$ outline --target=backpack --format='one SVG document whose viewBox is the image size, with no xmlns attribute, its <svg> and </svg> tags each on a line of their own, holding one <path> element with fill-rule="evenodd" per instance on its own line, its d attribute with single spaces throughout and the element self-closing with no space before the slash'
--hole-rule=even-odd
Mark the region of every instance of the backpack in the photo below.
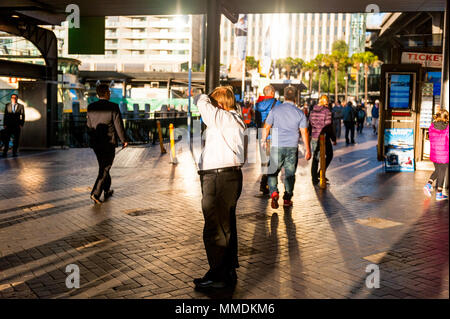
<svg viewBox="0 0 450 319">
<path fill-rule="evenodd" d="M 343 117 L 343 107 L 339 106 L 337 107 L 335 107 L 332 109 L 335 115 L 335 118 L 338 119 L 342 119 Z"/>
<path fill-rule="evenodd" d="M 357 114 L 359 120 L 363 120 L 365 116 L 365 112 L 361 109 L 360 109 Z"/>
</svg>

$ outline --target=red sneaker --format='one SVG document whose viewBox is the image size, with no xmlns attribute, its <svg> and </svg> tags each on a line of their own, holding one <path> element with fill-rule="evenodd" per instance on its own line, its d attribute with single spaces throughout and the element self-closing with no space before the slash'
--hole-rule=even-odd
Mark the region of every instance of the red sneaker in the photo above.
<svg viewBox="0 0 450 319">
<path fill-rule="evenodd" d="M 293 201 L 291 200 L 284 200 L 283 206 L 285 207 L 289 207 L 293 206 Z"/>
<path fill-rule="evenodd" d="M 273 209 L 277 209 L 279 206 L 278 202 L 279 196 L 278 192 L 273 192 L 271 196 L 272 201 L 271 202 L 271 206 Z"/>
</svg>

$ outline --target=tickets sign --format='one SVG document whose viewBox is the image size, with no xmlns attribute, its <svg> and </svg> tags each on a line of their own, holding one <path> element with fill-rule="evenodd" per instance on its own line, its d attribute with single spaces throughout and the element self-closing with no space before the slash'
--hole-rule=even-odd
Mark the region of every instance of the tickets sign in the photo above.
<svg viewBox="0 0 450 319">
<path fill-rule="evenodd" d="M 422 64 L 423 67 L 436 68 L 442 68 L 442 54 L 430 53 L 407 52 L 403 52 L 401 58 L 401 63 L 405 63 Z"/>
</svg>

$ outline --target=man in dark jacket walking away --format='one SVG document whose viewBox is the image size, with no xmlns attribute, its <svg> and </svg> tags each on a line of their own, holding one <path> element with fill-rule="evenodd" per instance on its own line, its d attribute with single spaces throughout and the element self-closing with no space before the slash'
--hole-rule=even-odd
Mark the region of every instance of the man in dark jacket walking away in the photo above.
<svg viewBox="0 0 450 319">
<path fill-rule="evenodd" d="M 25 120 L 25 115 L 24 106 L 18 103 L 18 96 L 15 94 L 11 94 L 11 103 L 6 104 L 4 115 L 4 127 L 5 129 L 4 133 L 3 140 L 4 147 L 2 157 L 7 157 L 7 154 L 9 146 L 9 142 L 12 134 L 14 136 L 13 141 L 13 157 L 17 156 L 21 130 L 24 124 Z"/>
<path fill-rule="evenodd" d="M 122 119 L 118 104 L 110 102 L 110 93 L 109 86 L 104 84 L 99 84 L 96 89 L 99 101 L 92 103 L 88 106 L 87 117 L 87 123 L 91 146 L 95 152 L 99 166 L 99 172 L 91 193 L 91 199 L 98 204 L 102 203 L 100 196 L 104 191 L 104 199 L 111 197 L 114 191 L 110 189 L 111 183 L 111 177 L 109 172 L 113 163 L 115 155 L 115 148 L 117 145 L 117 135 L 122 143 L 124 149 L 128 144 L 125 137 L 125 133 Z"/>
<path fill-rule="evenodd" d="M 355 110 L 354 110 L 351 102 L 348 102 L 343 111 L 343 118 L 345 129 L 345 133 L 346 145 L 350 144 L 349 135 L 350 132 L 351 134 L 351 143 L 354 144 L 355 142 L 354 138 L 355 132 Z"/>
<path fill-rule="evenodd" d="M 277 105 L 282 103 L 275 98 L 275 90 L 273 86 L 269 85 L 263 89 L 264 96 L 260 96 L 255 106 L 255 121 L 258 128 L 259 129 L 263 128 L 267 117 L 272 108 Z M 262 174 L 260 185 L 260 191 L 265 195 L 269 194 L 268 181 L 268 174 Z M 265 158 L 262 153 L 266 151 L 260 148 L 262 162 Z M 269 163 L 262 163 L 262 166 L 267 167 Z"/>
<path fill-rule="evenodd" d="M 332 114 L 328 107 L 328 97 L 324 95 L 319 99 L 319 104 L 314 106 L 310 114 L 309 120 L 311 127 L 311 148 L 312 156 L 311 175 L 313 184 L 315 185 L 319 183 L 319 171 L 320 149 L 320 143 L 319 138 L 321 133 L 325 134 L 325 139 L 326 147 L 325 151 L 326 155 L 326 169 L 329 165 L 333 157 L 333 148 L 331 144 L 331 140 L 335 146 L 336 144 L 336 138 L 332 123 Z"/>
<path fill-rule="evenodd" d="M 357 120 L 357 132 L 361 134 L 362 134 L 362 132 L 364 127 L 364 123 L 366 118 L 366 113 L 363 105 L 358 105 L 356 112 Z"/>
<path fill-rule="evenodd" d="M 334 105 L 332 109 L 333 121 L 333 125 L 335 129 L 335 134 L 337 138 L 340 138 L 341 136 L 341 123 L 343 115 L 343 106 L 342 106 L 340 101 L 338 99 L 338 102 Z"/>
</svg>

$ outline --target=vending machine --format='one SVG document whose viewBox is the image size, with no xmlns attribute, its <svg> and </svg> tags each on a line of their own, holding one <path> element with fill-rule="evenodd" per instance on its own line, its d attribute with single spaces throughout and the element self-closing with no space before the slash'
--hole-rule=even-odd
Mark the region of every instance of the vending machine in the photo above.
<svg viewBox="0 0 450 319">
<path fill-rule="evenodd" d="M 381 98 L 378 145 L 378 160 L 385 161 L 386 171 L 399 171 L 432 170 L 434 165 L 429 161 L 430 151 L 428 129 L 431 124 L 433 115 L 440 106 L 441 64 L 439 64 L 440 55 L 432 53 L 423 54 L 404 52 L 401 60 L 409 62 L 412 58 L 417 58 L 417 63 L 385 64 L 381 66 L 381 77 L 382 81 L 380 91 Z"/>
<path fill-rule="evenodd" d="M 400 64 L 398 65 L 386 64 L 382 66 L 381 74 L 383 82 L 380 91 L 381 95 L 378 146 L 378 159 L 384 161 L 386 172 L 393 172 L 397 171 L 406 172 L 415 171 L 417 158 L 415 141 L 417 137 L 416 122 L 419 117 L 418 98 L 418 89 L 420 88 L 421 66 L 416 64 Z"/>
</svg>

